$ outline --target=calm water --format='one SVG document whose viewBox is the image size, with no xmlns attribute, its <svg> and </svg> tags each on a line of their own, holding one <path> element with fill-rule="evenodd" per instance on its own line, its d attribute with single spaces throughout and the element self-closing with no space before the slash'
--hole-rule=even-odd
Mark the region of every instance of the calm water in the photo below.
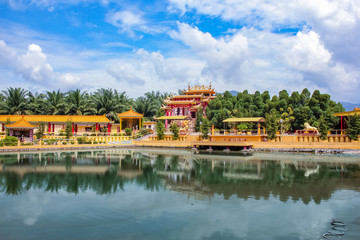
<svg viewBox="0 0 360 240">
<path fill-rule="evenodd" d="M 347 224 L 348 230 L 341 239 L 360 239 L 360 156 L 332 155 L 323 156 L 299 154 L 255 153 L 245 155 L 193 153 L 185 150 L 125 149 L 111 149 L 98 151 L 53 152 L 10 154 L 0 154 L 0 239 L 177 239 L 274 239 L 278 240 L 299 239 L 318 239 L 331 228 L 330 221 L 334 218 L 340 219 Z"/>
</svg>

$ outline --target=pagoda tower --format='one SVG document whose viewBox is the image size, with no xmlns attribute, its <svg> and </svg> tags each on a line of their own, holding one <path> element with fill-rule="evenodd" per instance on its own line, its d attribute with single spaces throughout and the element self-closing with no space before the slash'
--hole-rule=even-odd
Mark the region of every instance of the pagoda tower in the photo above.
<svg viewBox="0 0 360 240">
<path fill-rule="evenodd" d="M 169 117 L 169 121 L 173 116 L 179 116 L 190 117 L 192 121 L 196 121 L 196 113 L 198 109 L 203 109 L 204 116 L 206 116 L 205 109 L 209 102 L 216 97 L 215 95 L 216 93 L 212 87 L 210 82 L 209 86 L 200 85 L 196 85 L 193 87 L 188 86 L 188 88 L 183 91 L 183 95 L 179 95 L 167 97 L 164 101 L 165 104 L 160 108 L 165 110 L 165 117 L 161 118 L 166 120 L 166 126 L 167 122 L 166 117 Z"/>
</svg>

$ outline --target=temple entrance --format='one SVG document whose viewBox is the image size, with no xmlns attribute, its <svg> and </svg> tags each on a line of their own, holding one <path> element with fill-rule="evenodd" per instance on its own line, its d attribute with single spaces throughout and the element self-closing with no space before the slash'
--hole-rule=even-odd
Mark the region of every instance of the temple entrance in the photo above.
<svg viewBox="0 0 360 240">
<path fill-rule="evenodd" d="M 191 118 L 196 118 L 196 112 L 191 112 Z"/>
</svg>

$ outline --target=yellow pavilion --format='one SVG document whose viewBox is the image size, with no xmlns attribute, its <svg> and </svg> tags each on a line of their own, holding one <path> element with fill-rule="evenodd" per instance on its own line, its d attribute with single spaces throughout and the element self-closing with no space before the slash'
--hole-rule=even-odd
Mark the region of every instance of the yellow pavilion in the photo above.
<svg viewBox="0 0 360 240">
<path fill-rule="evenodd" d="M 132 110 L 132 107 L 130 107 L 130 110 L 119 114 L 118 115 L 119 120 L 120 124 L 119 131 L 121 132 L 124 126 L 126 128 L 130 128 L 133 130 L 137 130 L 141 129 L 142 123 L 143 114 L 138 113 Z"/>
</svg>

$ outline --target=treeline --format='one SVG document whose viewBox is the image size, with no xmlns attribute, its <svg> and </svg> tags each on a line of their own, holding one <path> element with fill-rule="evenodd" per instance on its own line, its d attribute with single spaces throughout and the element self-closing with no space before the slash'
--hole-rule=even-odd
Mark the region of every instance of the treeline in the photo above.
<svg viewBox="0 0 360 240">
<path fill-rule="evenodd" d="M 170 95 L 170 93 L 155 91 L 149 92 L 140 97 L 133 99 L 127 96 L 126 92 L 122 92 L 112 89 L 106 89 L 102 88 L 92 93 L 79 90 L 71 90 L 66 92 L 54 91 L 48 91 L 45 93 L 33 93 L 27 90 L 20 88 L 14 88 L 10 87 L 0 93 L 0 114 L 53 115 L 105 115 L 113 120 L 118 121 L 117 114 L 128 110 L 132 107 L 137 112 L 144 114 L 144 117 L 150 119 L 156 116 L 160 116 L 164 114 L 160 109 L 163 104 L 163 100 Z M 218 94 L 216 98 L 210 102 L 206 110 L 206 114 L 211 125 L 215 125 L 216 128 L 224 128 L 223 120 L 232 117 L 272 117 L 278 119 L 283 119 L 283 126 L 286 131 L 293 131 L 304 128 L 304 123 L 307 122 L 314 126 L 319 126 L 322 117 L 329 128 L 333 128 L 338 124 L 339 118 L 333 116 L 333 113 L 344 111 L 342 105 L 333 101 L 328 94 L 321 94 L 319 90 L 315 90 L 312 94 L 306 88 L 300 93 L 296 91 L 290 94 L 285 90 L 280 91 L 279 94 L 271 97 L 268 91 L 261 93 L 257 90 L 253 95 L 245 91 L 237 93 L 236 97 L 227 91 L 222 94 Z M 252 128 L 251 123 L 244 127 Z"/>
<path fill-rule="evenodd" d="M 223 122 L 226 118 L 235 117 L 256 117 L 273 118 L 278 120 L 282 119 L 284 131 L 288 131 L 292 132 L 300 129 L 304 129 L 304 123 L 307 122 L 313 126 L 319 127 L 322 118 L 330 129 L 334 128 L 339 123 L 339 118 L 332 115 L 334 113 L 345 111 L 341 103 L 337 103 L 331 99 L 329 94 L 321 94 L 319 90 L 315 90 L 312 94 L 306 88 L 300 93 L 295 91 L 290 94 L 285 90 L 280 91 L 279 94 L 271 97 L 268 91 L 261 93 L 257 91 L 253 94 L 248 93 L 248 91 L 239 92 L 235 97 L 228 90 L 223 94 L 219 94 L 215 99 L 211 101 L 206 109 L 207 116 L 211 124 L 220 129 L 226 127 Z M 251 123 L 244 127 L 252 128 Z"/>
<path fill-rule="evenodd" d="M 27 90 L 20 88 L 14 88 L 10 87 L 0 93 L 0 114 L 6 114 L 45 115 L 105 115 L 113 120 L 118 121 L 116 114 L 129 110 L 131 105 L 136 112 L 143 113 L 145 117 L 150 118 L 155 115 L 163 103 L 163 99 L 170 94 L 152 91 L 144 94 L 146 95 L 133 99 L 128 97 L 125 92 L 118 92 L 117 90 L 101 88 L 92 93 L 79 90 L 71 90 L 67 92 L 53 91 L 48 91 L 45 93 L 33 93 Z"/>
</svg>

